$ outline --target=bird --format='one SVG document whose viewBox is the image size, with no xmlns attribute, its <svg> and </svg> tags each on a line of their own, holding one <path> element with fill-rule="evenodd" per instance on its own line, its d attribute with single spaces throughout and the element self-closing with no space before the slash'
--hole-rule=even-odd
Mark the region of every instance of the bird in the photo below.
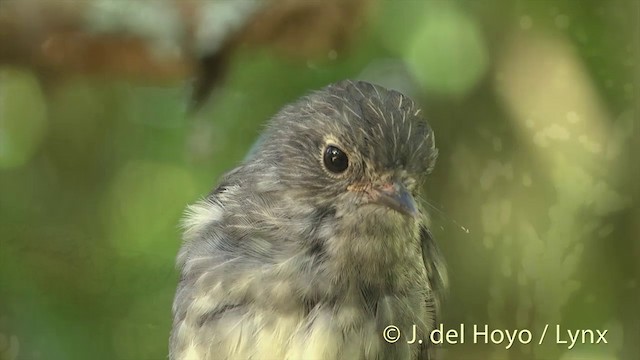
<svg viewBox="0 0 640 360">
<path fill-rule="evenodd" d="M 441 309 L 448 285 L 446 263 L 430 230 L 430 220 L 424 204 L 425 181 L 434 167 L 438 153 L 432 129 L 416 103 L 402 93 L 363 81 L 343 80 L 310 93 L 282 108 L 268 123 L 252 154 L 234 169 L 223 175 L 213 191 L 187 208 L 183 221 L 183 241 L 175 260 L 180 274 L 172 309 L 173 321 L 169 342 L 169 359 L 175 360 L 250 359 L 435 359 L 438 347 L 428 337 L 441 317 Z"/>
</svg>

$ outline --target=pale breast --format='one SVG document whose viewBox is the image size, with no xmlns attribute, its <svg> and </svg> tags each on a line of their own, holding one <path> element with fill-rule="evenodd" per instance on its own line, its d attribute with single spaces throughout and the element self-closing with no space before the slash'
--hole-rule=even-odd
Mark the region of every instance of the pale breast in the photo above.
<svg viewBox="0 0 640 360">
<path fill-rule="evenodd" d="M 400 298 L 393 296 L 385 296 L 379 303 L 374 313 L 361 306 L 355 306 L 344 304 L 319 304 L 306 313 L 302 308 L 288 311 L 275 311 L 256 306 L 233 306 L 223 307 L 216 311 L 205 313 L 198 318 L 188 317 L 179 325 L 175 334 L 178 350 L 173 358 L 183 360 L 202 360 L 225 359 L 234 360 L 257 359 L 336 359 L 415 359 L 419 352 L 419 344 L 407 344 L 408 337 L 404 334 L 401 340 L 393 344 L 386 342 L 383 337 L 383 329 L 389 325 L 396 325 L 404 331 L 411 329 L 412 322 L 416 323 L 420 332 L 426 331 L 424 320 L 425 315 L 423 311 L 412 312 L 407 309 L 416 303 L 407 298 Z M 191 306 L 201 306 L 202 302 L 196 299 Z"/>
<path fill-rule="evenodd" d="M 175 358 L 183 360 L 202 360 L 225 359 L 233 360 L 260 359 L 337 359 L 375 359 L 379 353 L 381 336 L 377 331 L 375 318 L 364 319 L 361 312 L 351 309 L 335 311 L 328 308 L 319 308 L 306 315 L 293 311 L 289 313 L 279 313 L 239 307 L 231 309 L 202 325 L 185 322 L 181 324 L 176 334 L 178 342 L 185 344 Z"/>
</svg>

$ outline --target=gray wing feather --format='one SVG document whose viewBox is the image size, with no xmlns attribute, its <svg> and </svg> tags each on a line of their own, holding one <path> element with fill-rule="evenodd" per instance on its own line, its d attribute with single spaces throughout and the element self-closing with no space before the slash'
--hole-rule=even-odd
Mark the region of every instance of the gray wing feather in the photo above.
<svg viewBox="0 0 640 360">
<path fill-rule="evenodd" d="M 430 293 L 429 301 L 426 305 L 430 311 L 433 311 L 434 321 L 435 326 L 441 321 L 442 303 L 448 291 L 448 276 L 445 261 L 435 240 L 430 230 L 426 226 L 422 226 L 420 233 L 422 248 L 422 254 L 423 260 L 426 270 L 429 283 Z M 423 346 L 421 358 L 425 360 L 435 359 L 435 350 L 434 345 Z"/>
</svg>

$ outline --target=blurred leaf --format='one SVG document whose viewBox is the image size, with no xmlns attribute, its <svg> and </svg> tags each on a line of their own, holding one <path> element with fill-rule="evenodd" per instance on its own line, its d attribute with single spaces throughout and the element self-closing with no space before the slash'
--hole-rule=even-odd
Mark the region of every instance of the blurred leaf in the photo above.
<svg viewBox="0 0 640 360">
<path fill-rule="evenodd" d="M 434 2 L 425 10 L 424 18 L 420 20 L 421 26 L 417 30 L 406 52 L 407 60 L 418 80 L 427 91 L 447 96 L 462 96 L 469 92 L 480 80 L 487 70 L 489 63 L 487 51 L 483 36 L 473 19 L 463 13 L 449 3 Z"/>
<path fill-rule="evenodd" d="M 32 74 L 26 72 L 14 70 L 0 70 L 0 170 L 7 168 L 22 166 L 29 161 L 38 149 L 43 139 L 47 127 L 46 114 L 46 109 L 42 93 L 37 80 Z"/>
</svg>

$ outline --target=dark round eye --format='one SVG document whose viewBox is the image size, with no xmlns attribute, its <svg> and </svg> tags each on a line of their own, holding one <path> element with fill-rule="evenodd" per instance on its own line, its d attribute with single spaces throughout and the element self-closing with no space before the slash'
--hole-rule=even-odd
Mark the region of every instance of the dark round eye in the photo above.
<svg viewBox="0 0 640 360">
<path fill-rule="evenodd" d="M 325 150 L 323 159 L 325 167 L 330 171 L 334 173 L 341 173 L 345 171 L 348 167 L 349 163 L 347 155 L 343 151 L 336 147 L 329 145 Z"/>
</svg>

